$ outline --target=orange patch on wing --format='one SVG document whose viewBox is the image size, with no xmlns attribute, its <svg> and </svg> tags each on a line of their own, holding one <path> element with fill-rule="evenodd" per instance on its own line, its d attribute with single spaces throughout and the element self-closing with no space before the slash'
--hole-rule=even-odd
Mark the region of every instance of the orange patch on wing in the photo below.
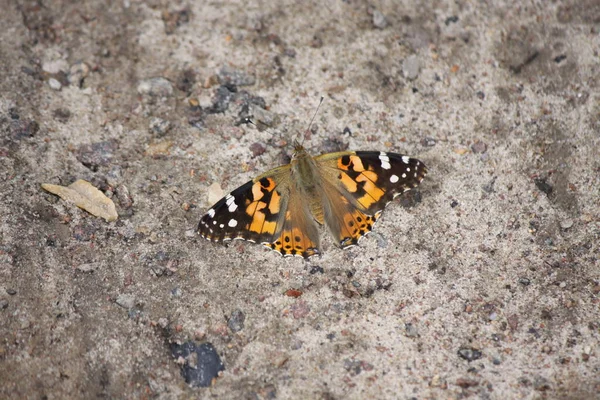
<svg viewBox="0 0 600 400">
<path fill-rule="evenodd" d="M 261 199 L 264 195 L 263 191 L 262 190 L 262 186 L 260 182 L 256 182 L 252 187 L 252 197 L 253 201 L 257 201 Z"/>
<path fill-rule="evenodd" d="M 361 175 L 364 175 L 365 178 L 371 180 L 372 182 L 376 182 L 378 178 L 378 176 L 376 172 L 369 170 L 364 170 Z"/>
<path fill-rule="evenodd" d="M 299 255 L 307 257 L 318 253 L 318 249 L 316 247 L 316 243 L 312 242 L 307 235 L 306 235 L 298 228 L 293 228 L 292 230 L 282 231 L 281 236 L 275 241 L 268 246 L 271 248 L 279 252 L 283 255 Z"/>
<path fill-rule="evenodd" d="M 268 208 L 271 214 L 275 214 L 279 212 L 280 208 L 281 200 L 281 196 L 275 191 L 273 191 L 272 194 L 271 200 L 269 204 Z"/>
<path fill-rule="evenodd" d="M 352 179 L 349 175 L 344 172 L 340 172 L 340 179 L 342 183 L 344 186 L 348 191 L 353 193 L 357 191 L 357 185 L 356 181 Z"/>
<path fill-rule="evenodd" d="M 358 176 L 356 180 L 359 182 L 365 182 L 363 188 L 366 194 L 357 200 L 363 207 L 368 208 L 375 203 L 381 199 L 385 193 L 382 189 L 376 186 L 370 178 L 369 180 L 364 171 L 362 174 Z"/>
<path fill-rule="evenodd" d="M 265 213 L 260 210 L 264 209 L 267 205 L 263 202 L 255 202 L 256 206 L 253 207 L 253 205 L 249 206 L 246 211 L 250 215 L 252 215 L 252 220 L 250 225 L 248 229 L 253 232 L 262 233 L 263 226 L 265 219 Z M 254 212 L 251 214 L 247 211 L 252 208 L 254 208 Z"/>
<path fill-rule="evenodd" d="M 365 170 L 364 166 L 361 159 L 357 156 L 355 155 L 351 155 L 347 157 L 349 157 L 349 161 L 350 161 L 349 165 L 345 165 L 343 162 L 343 158 L 347 156 L 340 157 L 337 161 L 337 163 L 338 169 L 346 171 L 350 169 L 350 165 L 353 171 L 360 172 Z"/>
<path fill-rule="evenodd" d="M 352 164 L 353 168 L 353 171 L 360 172 L 365 170 L 361 158 L 355 155 L 350 157 Z"/>
<path fill-rule="evenodd" d="M 260 201 L 255 201 L 250 204 L 246 209 L 246 213 L 251 217 L 257 213 L 261 213 L 264 214 L 264 213 L 260 211 L 267 207 L 267 203 Z"/>
<path fill-rule="evenodd" d="M 339 239 L 342 247 L 346 247 L 357 243 L 358 239 L 371 231 L 377 217 L 369 216 L 358 210 L 354 210 L 354 212 L 349 212 L 344 215 L 344 221 L 346 230 L 349 234 L 349 236 L 344 236 L 344 233 Z"/>
<path fill-rule="evenodd" d="M 262 232 L 260 233 L 265 233 L 274 234 L 275 232 L 276 226 L 276 222 L 274 221 L 265 221 L 262 228 Z"/>
</svg>

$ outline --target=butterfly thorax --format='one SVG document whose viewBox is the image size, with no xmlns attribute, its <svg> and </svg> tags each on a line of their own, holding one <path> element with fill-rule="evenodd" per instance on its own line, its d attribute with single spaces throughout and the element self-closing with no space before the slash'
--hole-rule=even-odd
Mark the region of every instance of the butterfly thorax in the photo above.
<svg viewBox="0 0 600 400">
<path fill-rule="evenodd" d="M 323 206 L 321 197 L 322 193 L 321 186 L 321 181 L 318 167 L 313 157 L 300 145 L 296 145 L 294 151 L 291 162 L 291 168 L 295 189 L 301 193 L 303 198 L 307 200 L 308 207 L 315 220 L 323 225 Z"/>
</svg>

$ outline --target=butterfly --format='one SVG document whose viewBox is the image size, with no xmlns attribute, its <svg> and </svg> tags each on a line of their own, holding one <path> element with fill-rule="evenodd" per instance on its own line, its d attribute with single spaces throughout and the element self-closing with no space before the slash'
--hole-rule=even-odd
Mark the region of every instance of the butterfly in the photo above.
<svg viewBox="0 0 600 400">
<path fill-rule="evenodd" d="M 348 151 L 329 153 L 314 157 L 301 145 L 296 142 L 290 164 L 274 168 L 239 187 L 214 204 L 199 221 L 197 231 L 203 237 L 211 241 L 222 242 L 239 239 L 261 244 L 285 256 L 300 256 L 306 258 L 321 254 L 319 225 L 326 225 L 333 237 L 343 249 L 356 245 L 362 237 L 371 231 L 386 205 L 399 195 L 418 186 L 427 174 L 427 167 L 420 161 L 402 154 L 374 151 Z"/>
</svg>

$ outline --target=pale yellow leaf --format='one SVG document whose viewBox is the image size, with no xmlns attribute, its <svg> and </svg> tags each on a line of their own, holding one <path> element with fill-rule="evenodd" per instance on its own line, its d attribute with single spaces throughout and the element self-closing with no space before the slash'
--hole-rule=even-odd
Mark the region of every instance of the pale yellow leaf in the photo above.
<svg viewBox="0 0 600 400">
<path fill-rule="evenodd" d="M 117 220 L 118 216 L 115 206 L 112 200 L 107 197 L 99 190 L 90 183 L 81 179 L 76 181 L 67 187 L 50 184 L 42 184 L 43 189 L 60 197 L 64 200 L 70 202 L 94 215 L 102 218 L 109 222 Z"/>
</svg>

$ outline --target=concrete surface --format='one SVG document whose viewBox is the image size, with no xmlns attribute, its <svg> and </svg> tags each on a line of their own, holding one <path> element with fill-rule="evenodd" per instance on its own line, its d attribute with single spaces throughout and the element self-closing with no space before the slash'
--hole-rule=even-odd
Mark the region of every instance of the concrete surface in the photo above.
<svg viewBox="0 0 600 400">
<path fill-rule="evenodd" d="M 0 36 L 0 397 L 40 399 L 87 398 L 400 398 L 581 399 L 600 398 L 600 274 L 598 265 L 600 230 L 600 4 L 597 0 L 543 1 L 433 1 L 240 2 L 148 1 L 18 1 L 3 1 Z M 286 259 L 253 244 L 214 245 L 194 236 L 194 227 L 214 196 L 229 191 L 261 172 L 287 161 L 293 139 L 305 129 L 321 94 L 327 97 L 304 144 L 315 154 L 341 149 L 398 151 L 422 159 L 431 171 L 418 192 L 389 205 L 375 231 L 356 248 L 342 252 L 323 231 L 324 255 L 315 260 Z M 189 387 L 169 346 L 189 341 L 212 343 L 226 368 L 208 389 Z M 121 218 L 109 224 L 41 190 L 41 183 L 68 185 L 80 177 L 91 182 L 114 199 Z M 252 114 L 258 127 L 240 122 Z"/>
</svg>

